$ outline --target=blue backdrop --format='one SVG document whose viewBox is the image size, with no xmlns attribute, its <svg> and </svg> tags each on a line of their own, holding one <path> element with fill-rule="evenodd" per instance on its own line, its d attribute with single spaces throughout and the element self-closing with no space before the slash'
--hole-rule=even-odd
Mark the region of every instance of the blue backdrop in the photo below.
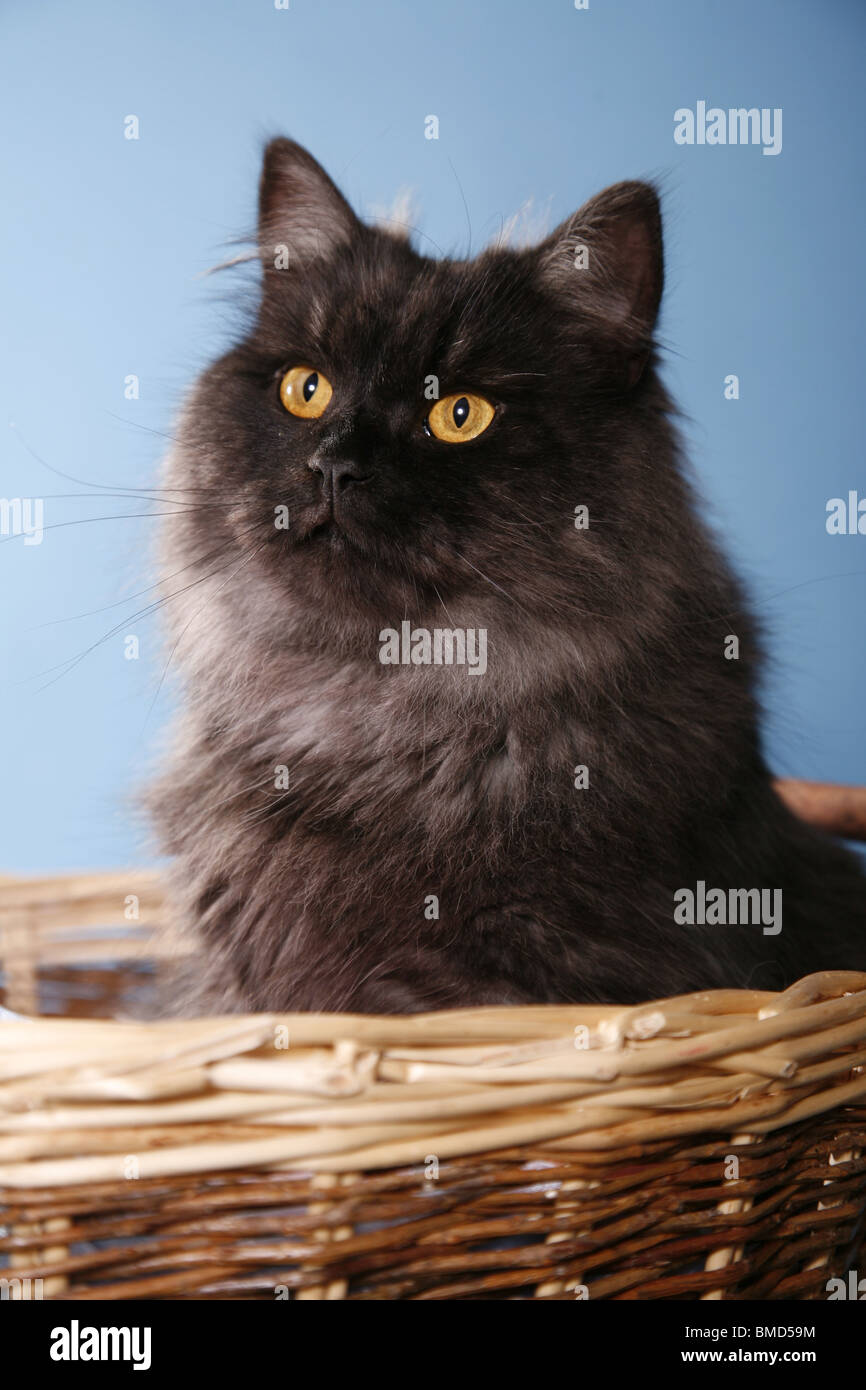
<svg viewBox="0 0 866 1390">
<path fill-rule="evenodd" d="M 556 222 L 594 192 L 623 177 L 656 176 L 665 190 L 668 282 L 661 324 L 669 382 L 683 408 L 691 456 L 709 512 L 748 581 L 769 631 L 766 740 L 773 767 L 786 774 L 864 782 L 866 535 L 827 535 L 826 501 L 866 487 L 862 326 L 866 8 L 857 0 L 730 0 L 723 6 L 683 0 L 594 0 L 582 11 L 570 0 L 367 0 L 291 0 L 287 10 L 265 0 L 18 2 L 3 6 L 2 185 L 5 216 L 0 234 L 5 336 L 0 352 L 0 499 L 43 499 L 45 531 L 39 546 L 0 536 L 3 769 L 1 871 L 121 866 L 152 857 L 132 808 L 135 790 L 154 762 L 172 698 L 160 681 L 158 618 L 135 615 L 147 602 L 155 518 L 88 520 L 161 507 L 88 494 L 36 460 L 78 478 L 129 488 L 151 482 L 179 399 L 199 367 L 228 343 L 239 319 L 223 277 L 201 277 L 252 224 L 261 142 L 284 131 L 310 146 L 363 214 L 410 186 L 420 206 L 419 227 L 444 249 L 477 248 L 530 196 Z M 706 106 L 782 109 L 782 152 L 768 157 L 755 145 L 677 145 L 674 112 Z M 727 375 L 739 376 L 739 400 L 724 399 Z M 439 140 L 425 139 L 426 116 L 439 117 Z M 127 660 L 127 636 L 139 637 L 140 660 Z M 138 117 L 138 140 L 125 139 L 126 117 Z M 139 378 L 139 399 L 127 399 L 130 376 Z"/>
</svg>

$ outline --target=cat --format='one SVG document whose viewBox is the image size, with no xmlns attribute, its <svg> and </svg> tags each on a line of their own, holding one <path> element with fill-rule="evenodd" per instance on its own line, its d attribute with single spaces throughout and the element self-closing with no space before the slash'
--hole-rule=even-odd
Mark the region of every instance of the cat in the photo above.
<svg viewBox="0 0 866 1390">
<path fill-rule="evenodd" d="M 850 852 L 794 818 L 774 792 L 759 740 L 760 637 L 741 590 L 696 510 L 653 340 L 664 275 L 659 195 L 645 182 L 623 182 L 599 194 L 533 248 L 493 245 L 471 260 L 425 258 L 400 234 L 361 222 L 317 161 L 283 137 L 266 147 L 259 191 L 260 303 L 246 337 L 202 374 L 186 406 L 164 480 L 175 503 L 161 557 L 172 666 L 181 672 L 183 712 L 152 804 L 163 847 L 172 856 L 171 905 L 193 948 L 170 1008 L 188 1014 L 282 1009 L 406 1013 L 450 1007 L 548 1002 L 634 1002 L 713 987 L 782 988 L 818 968 L 866 969 L 866 880 Z M 766 934 L 760 922 L 692 926 L 676 920 L 676 893 L 697 886 L 781 892 L 782 928 Z M 486 670 L 460 662 L 460 636 L 485 633 Z M 399 655 L 386 661 L 387 634 L 401 634 Z"/>
</svg>

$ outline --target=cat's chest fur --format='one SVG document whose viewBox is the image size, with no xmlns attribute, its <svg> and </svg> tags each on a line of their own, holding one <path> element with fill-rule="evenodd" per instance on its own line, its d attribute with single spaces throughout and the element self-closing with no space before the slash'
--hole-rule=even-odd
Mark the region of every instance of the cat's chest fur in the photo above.
<svg viewBox="0 0 866 1390">
<path fill-rule="evenodd" d="M 589 856 L 592 820 L 573 785 L 574 750 L 592 739 L 571 708 L 519 699 L 507 659 L 477 680 L 458 668 L 395 668 L 272 647 L 267 657 L 252 644 L 230 667 L 212 641 L 198 659 L 222 676 L 199 685 L 211 694 L 193 704 L 181 726 L 168 793 L 171 832 L 182 865 L 174 886 L 209 947 L 218 953 L 227 1006 L 271 1006 L 278 978 L 288 1006 L 413 1008 L 415 971 L 428 975 L 423 988 L 446 1001 L 462 986 L 464 948 L 492 957 L 487 998 L 522 997 L 513 980 L 527 969 L 522 929 L 508 940 L 490 925 L 516 910 L 530 935 L 544 935 L 531 913 L 550 855 L 562 865 Z M 363 951 L 369 951 L 373 993 L 348 997 L 345 967 Z M 564 912 L 576 889 L 573 872 L 550 895 Z"/>
<path fill-rule="evenodd" d="M 525 710 L 495 691 L 496 672 L 474 681 L 464 670 L 384 666 L 369 660 L 339 660 L 302 651 L 272 653 L 266 660 L 251 653 L 233 682 L 214 686 L 220 698 L 200 705 L 186 725 L 184 759 L 205 759 L 216 778 L 230 777 L 237 795 L 225 805 L 225 818 L 238 825 L 239 802 L 249 801 L 261 820 L 279 824 L 294 841 L 342 827 L 383 848 L 407 834 L 432 844 L 448 834 L 468 835 L 482 810 L 488 824 L 514 815 L 545 779 L 543 771 L 557 767 L 565 788 L 571 751 L 583 742 L 571 710 Z"/>
</svg>

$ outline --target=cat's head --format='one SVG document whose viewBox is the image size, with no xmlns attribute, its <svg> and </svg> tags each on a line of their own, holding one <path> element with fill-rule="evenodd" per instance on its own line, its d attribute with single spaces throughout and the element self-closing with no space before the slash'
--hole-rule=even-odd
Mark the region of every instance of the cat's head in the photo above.
<svg viewBox="0 0 866 1390">
<path fill-rule="evenodd" d="M 260 187 L 259 253 L 263 270 L 260 308 L 249 336 L 202 376 L 184 419 L 182 451 L 174 475 L 188 488 L 212 489 L 213 507 L 198 510 L 184 529 L 199 528 L 202 550 L 227 536 L 246 569 L 231 584 L 259 581 L 291 602 L 336 612 L 362 608 L 386 620 L 418 615 L 424 606 L 499 592 L 531 612 L 546 607 L 563 611 L 576 594 L 599 605 L 639 539 L 642 511 L 663 484 L 648 468 L 656 431 L 664 430 L 665 401 L 653 367 L 653 333 L 662 287 L 661 225 L 656 193 L 644 182 L 619 183 L 590 201 L 535 248 L 498 245 L 469 260 L 425 258 L 401 234 L 361 223 L 322 167 L 298 144 L 278 138 L 266 149 Z M 589 526 L 575 525 L 577 508 L 585 508 Z"/>
</svg>

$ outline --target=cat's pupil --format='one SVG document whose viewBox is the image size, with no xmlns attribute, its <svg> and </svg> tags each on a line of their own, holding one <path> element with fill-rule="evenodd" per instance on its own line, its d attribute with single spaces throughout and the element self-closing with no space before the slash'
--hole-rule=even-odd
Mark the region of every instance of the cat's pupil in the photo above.
<svg viewBox="0 0 866 1390">
<path fill-rule="evenodd" d="M 308 376 L 303 385 L 302 392 L 305 402 L 309 402 L 316 390 L 318 385 L 318 374 L 315 371 Z"/>
<path fill-rule="evenodd" d="M 458 399 L 454 404 L 452 413 L 455 425 L 460 428 L 465 424 L 470 412 L 470 407 L 468 399 L 465 396 Z"/>
</svg>

